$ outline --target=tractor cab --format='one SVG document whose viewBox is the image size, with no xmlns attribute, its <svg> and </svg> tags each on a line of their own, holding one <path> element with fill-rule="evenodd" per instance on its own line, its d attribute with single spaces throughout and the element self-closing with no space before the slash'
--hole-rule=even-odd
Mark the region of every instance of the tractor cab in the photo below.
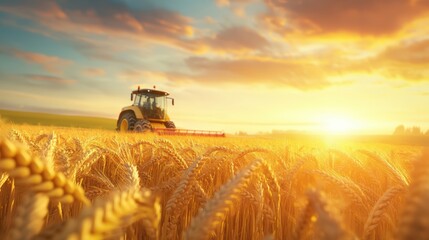
<svg viewBox="0 0 429 240">
<path fill-rule="evenodd" d="M 145 119 L 152 120 L 165 120 L 166 116 L 167 104 L 167 99 L 171 99 L 171 98 L 166 97 L 170 94 L 167 92 L 161 91 L 154 89 L 142 89 L 138 88 L 138 90 L 132 91 L 131 96 L 131 101 L 133 101 L 132 105 L 138 107 L 141 111 Z M 174 98 L 171 103 L 174 105 Z"/>
</svg>

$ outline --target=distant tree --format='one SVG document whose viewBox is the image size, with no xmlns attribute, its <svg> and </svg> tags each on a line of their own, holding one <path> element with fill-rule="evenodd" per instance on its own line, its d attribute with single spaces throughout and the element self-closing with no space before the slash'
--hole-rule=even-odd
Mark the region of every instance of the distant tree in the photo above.
<svg viewBox="0 0 429 240">
<path fill-rule="evenodd" d="M 414 135 L 422 135 L 422 131 L 421 131 L 420 127 L 414 126 L 411 128 L 411 134 Z"/>
<path fill-rule="evenodd" d="M 406 130 L 405 129 L 404 125 L 400 125 L 396 127 L 393 134 L 396 135 L 404 135 Z"/>
<path fill-rule="evenodd" d="M 428 135 L 429 137 L 429 129 L 428 129 L 425 134 L 426 135 Z"/>
<path fill-rule="evenodd" d="M 249 135 L 248 134 L 247 132 L 243 131 L 239 131 L 239 133 L 238 131 L 236 135 L 245 136 Z"/>
</svg>

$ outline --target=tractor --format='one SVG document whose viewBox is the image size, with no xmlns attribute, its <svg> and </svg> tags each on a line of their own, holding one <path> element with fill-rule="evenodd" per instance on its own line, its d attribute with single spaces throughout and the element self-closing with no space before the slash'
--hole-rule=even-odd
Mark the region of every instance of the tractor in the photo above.
<svg viewBox="0 0 429 240">
<path fill-rule="evenodd" d="M 131 101 L 133 101 L 132 105 L 123 108 L 118 118 L 117 125 L 117 131 L 124 131 L 145 132 L 152 131 L 156 128 L 163 128 L 176 129 L 175 124 L 170 119 L 167 113 L 167 100 L 171 100 L 174 106 L 174 99 L 169 97 L 169 93 L 167 92 L 156 90 L 155 85 L 153 89 L 140 89 L 140 85 L 138 89 L 131 92 Z"/>
<path fill-rule="evenodd" d="M 140 85 L 138 89 L 131 92 L 131 101 L 133 101 L 133 105 L 122 108 L 117 121 L 117 130 L 123 132 L 131 131 L 136 132 L 152 132 L 157 133 L 160 135 L 179 135 L 202 136 L 225 137 L 225 133 L 221 131 L 195 130 L 181 129 L 177 129 L 173 121 L 171 121 L 167 113 L 167 101 L 171 99 L 171 103 L 174 107 L 174 99 L 169 97 L 169 93 L 168 92 L 156 90 L 155 86 L 151 89 L 140 89 Z"/>
</svg>

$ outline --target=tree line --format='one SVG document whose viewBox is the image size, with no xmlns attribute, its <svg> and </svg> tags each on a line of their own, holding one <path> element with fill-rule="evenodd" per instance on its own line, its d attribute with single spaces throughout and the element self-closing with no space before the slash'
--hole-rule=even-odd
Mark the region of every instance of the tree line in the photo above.
<svg viewBox="0 0 429 240">
<path fill-rule="evenodd" d="M 418 126 L 406 127 L 404 125 L 400 125 L 396 127 L 393 133 L 395 135 L 425 135 L 429 136 L 429 130 L 428 130 L 425 132 L 419 127 Z"/>
</svg>

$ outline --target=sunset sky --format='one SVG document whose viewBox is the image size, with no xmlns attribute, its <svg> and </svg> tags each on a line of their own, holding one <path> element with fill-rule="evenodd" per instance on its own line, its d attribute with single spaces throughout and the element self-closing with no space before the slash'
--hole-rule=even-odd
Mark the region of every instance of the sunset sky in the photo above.
<svg viewBox="0 0 429 240">
<path fill-rule="evenodd" d="M 429 128 L 429 1 L 424 0 L 157 0 L 0 0 L 0 108 L 116 118 L 123 106 L 130 105 L 129 93 L 139 85 L 167 91 L 175 98 L 175 106 L 169 106 L 170 115 L 178 127 L 184 128 L 255 132 L 276 130 L 323 131 L 340 128 L 359 133 L 391 133 L 397 125 L 418 126 L 425 130 Z"/>
</svg>

